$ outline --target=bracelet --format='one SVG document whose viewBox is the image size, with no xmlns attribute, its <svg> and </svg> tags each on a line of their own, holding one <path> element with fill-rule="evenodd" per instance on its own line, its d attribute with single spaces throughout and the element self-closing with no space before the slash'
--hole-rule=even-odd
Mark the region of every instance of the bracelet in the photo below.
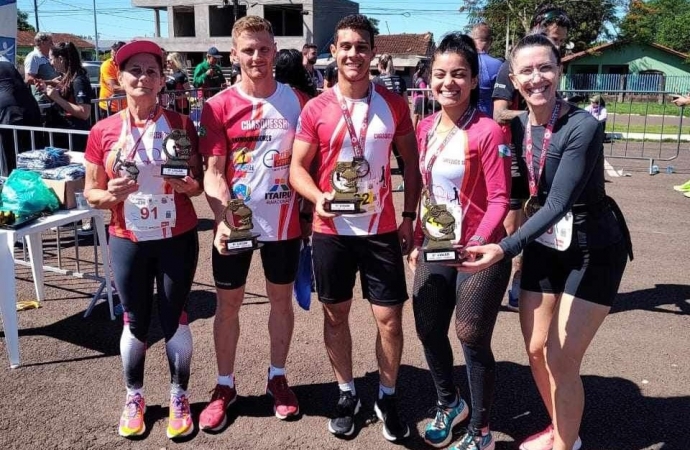
<svg viewBox="0 0 690 450">
<path fill-rule="evenodd" d="M 417 216 L 417 212 L 403 211 L 401 215 L 404 218 L 408 218 L 412 220 L 412 221 L 416 220 Z"/>
<path fill-rule="evenodd" d="M 313 221 L 313 214 L 311 213 L 300 212 L 299 215 L 300 220 L 302 220 L 308 223 L 312 223 Z"/>
<path fill-rule="evenodd" d="M 472 241 L 480 243 L 482 245 L 487 245 L 487 241 L 481 236 L 477 235 L 473 235 L 468 241 L 468 242 L 472 242 Z"/>
</svg>

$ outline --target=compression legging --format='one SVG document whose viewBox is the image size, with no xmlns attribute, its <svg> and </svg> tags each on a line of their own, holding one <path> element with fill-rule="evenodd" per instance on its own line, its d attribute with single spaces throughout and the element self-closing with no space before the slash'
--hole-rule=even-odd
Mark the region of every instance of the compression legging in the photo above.
<svg viewBox="0 0 690 450">
<path fill-rule="evenodd" d="M 448 332 L 454 309 L 456 334 L 461 342 L 465 359 L 470 390 L 472 409 L 470 428 L 479 429 L 487 426 L 495 387 L 495 362 L 491 346 L 491 339 L 499 308 L 508 283 L 511 267 L 510 259 L 506 259 L 480 272 L 473 274 L 458 273 L 456 269 L 438 264 L 425 264 L 420 258 L 415 275 L 413 295 L 413 307 L 417 334 L 423 345 L 425 356 L 436 388 L 439 404 L 449 406 L 456 398 L 457 392 L 453 382 L 453 355 Z"/>
<path fill-rule="evenodd" d="M 111 235 L 110 248 L 115 283 L 125 312 L 125 322 L 120 344 L 127 389 L 139 389 L 143 386 L 145 353 L 154 300 L 154 280 L 157 288 L 157 308 L 171 373 L 171 383 L 174 390 L 179 389 L 186 390 L 189 378 L 192 352 L 192 340 L 187 321 L 186 304 L 196 270 L 198 254 L 198 238 L 196 229 L 178 236 L 154 241 L 135 242 Z"/>
</svg>

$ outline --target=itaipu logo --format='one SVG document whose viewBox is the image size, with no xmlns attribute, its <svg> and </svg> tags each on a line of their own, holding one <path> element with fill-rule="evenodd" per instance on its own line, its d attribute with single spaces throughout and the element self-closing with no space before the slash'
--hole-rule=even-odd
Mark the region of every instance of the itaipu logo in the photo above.
<svg viewBox="0 0 690 450">
<path fill-rule="evenodd" d="M 277 150 L 270 150 L 265 153 L 263 159 L 263 163 L 265 167 L 276 169 L 283 168 L 289 166 L 291 161 L 291 151 L 280 152 Z"/>
<path fill-rule="evenodd" d="M 292 198 L 292 192 L 287 184 L 287 179 L 283 178 L 275 179 L 275 184 L 266 192 L 265 196 L 265 200 L 272 201 L 286 200 Z"/>
</svg>

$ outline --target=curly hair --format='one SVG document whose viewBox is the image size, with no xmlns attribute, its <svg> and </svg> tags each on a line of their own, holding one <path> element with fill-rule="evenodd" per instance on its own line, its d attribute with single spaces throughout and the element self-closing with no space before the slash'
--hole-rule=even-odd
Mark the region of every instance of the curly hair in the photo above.
<svg viewBox="0 0 690 450">
<path fill-rule="evenodd" d="M 337 23 L 333 40 L 334 44 L 338 42 L 338 32 L 341 30 L 351 29 L 349 30 L 364 31 L 369 34 L 370 47 L 374 48 L 374 28 L 369 20 L 366 16 L 359 14 L 353 14 L 344 17 Z"/>
</svg>

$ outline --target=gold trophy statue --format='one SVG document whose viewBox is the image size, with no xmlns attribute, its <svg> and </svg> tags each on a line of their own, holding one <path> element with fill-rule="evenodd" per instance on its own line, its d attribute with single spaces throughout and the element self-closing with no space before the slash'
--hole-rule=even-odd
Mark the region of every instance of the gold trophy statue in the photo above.
<svg viewBox="0 0 690 450">
<path fill-rule="evenodd" d="M 225 244 L 227 250 L 234 253 L 238 253 L 246 251 L 252 251 L 258 249 L 260 245 L 257 240 L 260 235 L 259 233 L 252 233 L 253 225 L 252 218 L 253 214 L 250 208 L 246 205 L 242 199 L 231 199 L 228 203 L 224 211 L 224 222 L 231 232 L 227 239 Z"/>
<path fill-rule="evenodd" d="M 189 175 L 190 171 L 188 160 L 191 158 L 192 146 L 191 142 L 185 130 L 177 129 L 173 129 L 165 138 L 162 143 L 163 151 L 167 157 L 167 161 L 161 166 L 161 175 L 166 177 L 183 178 Z"/>
<path fill-rule="evenodd" d="M 422 211 L 423 213 L 421 220 L 424 235 L 428 238 L 427 245 L 422 248 L 422 252 L 424 257 L 424 261 L 428 263 L 441 263 L 456 262 L 460 260 L 460 254 L 459 249 L 455 248 L 453 243 L 456 238 L 456 220 L 445 204 L 433 204 L 426 202 Z"/>
<path fill-rule="evenodd" d="M 369 171 L 369 163 L 363 158 L 359 158 L 355 157 L 351 162 L 337 162 L 331 176 L 330 182 L 335 192 L 334 198 L 324 204 L 324 208 L 327 212 L 340 213 L 357 214 L 362 213 L 361 205 L 363 200 L 358 193 L 358 181 L 368 175 Z"/>
</svg>

